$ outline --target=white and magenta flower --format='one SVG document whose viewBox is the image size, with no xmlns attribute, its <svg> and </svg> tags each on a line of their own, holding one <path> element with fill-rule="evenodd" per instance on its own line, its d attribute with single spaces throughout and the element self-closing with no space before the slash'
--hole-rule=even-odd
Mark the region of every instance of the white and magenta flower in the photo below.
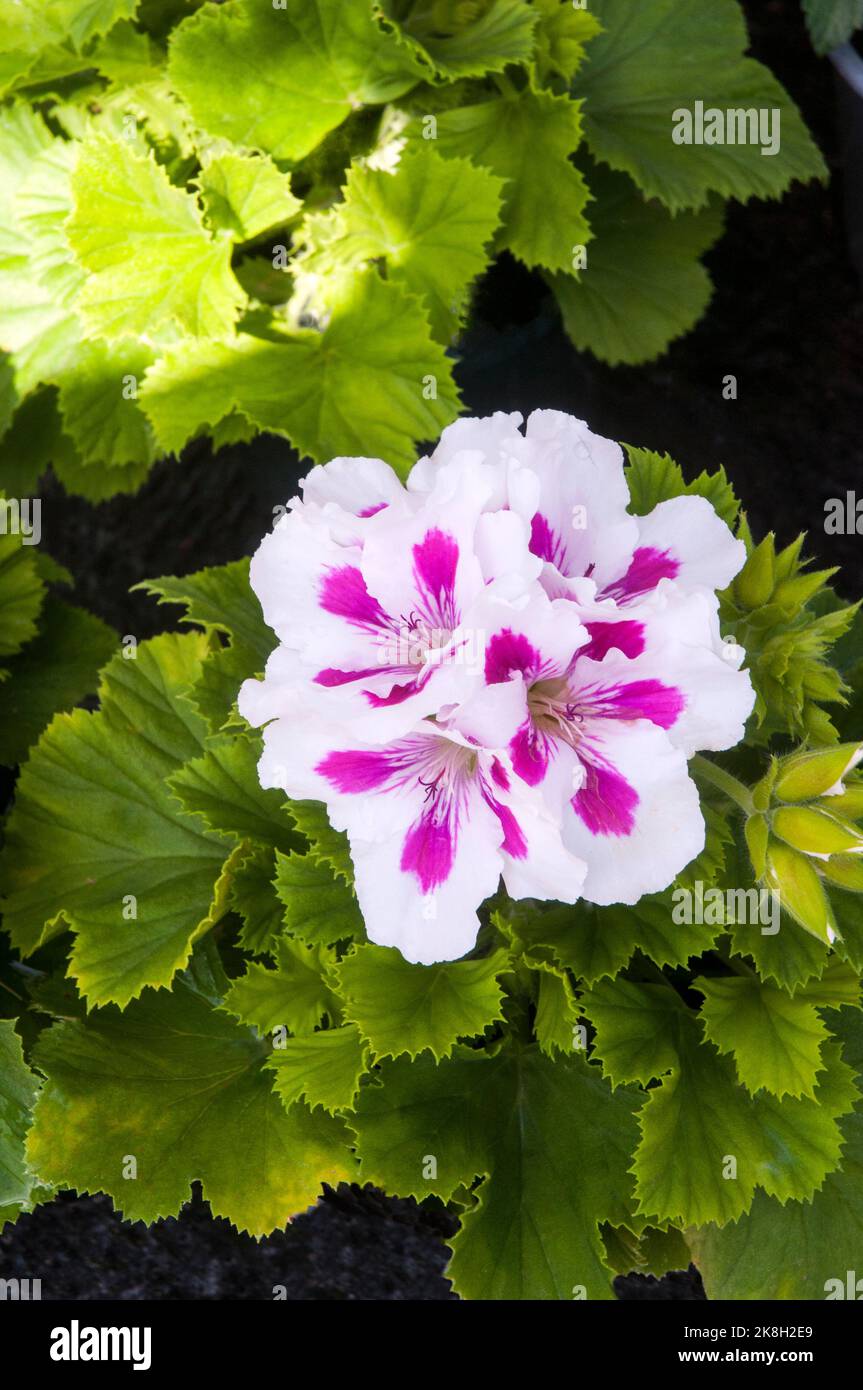
<svg viewBox="0 0 863 1390">
<path fill-rule="evenodd" d="M 721 643 L 716 595 L 742 565 L 745 551 L 703 497 L 681 497 L 661 503 L 647 517 L 630 517 L 622 451 L 569 416 L 540 410 L 521 434 L 518 414 L 458 422 L 445 431 L 434 455 L 417 463 L 405 488 L 380 460 L 339 460 L 311 472 L 304 489 L 252 560 L 251 582 L 280 641 L 262 681 L 245 682 L 239 709 L 252 724 L 265 726 L 262 783 L 326 803 L 332 824 L 349 835 L 360 904 L 370 937 L 422 962 L 455 958 L 476 939 L 478 906 L 503 882 L 510 896 L 628 903 L 667 886 L 704 845 L 704 823 L 685 759 L 698 749 L 721 749 L 738 742 L 754 699 L 740 650 Z"/>
</svg>

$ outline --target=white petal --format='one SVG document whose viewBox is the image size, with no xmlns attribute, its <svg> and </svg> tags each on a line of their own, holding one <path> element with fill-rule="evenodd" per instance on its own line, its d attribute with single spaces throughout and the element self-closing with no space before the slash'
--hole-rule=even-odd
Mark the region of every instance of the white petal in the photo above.
<svg viewBox="0 0 863 1390">
<path fill-rule="evenodd" d="M 303 481 L 303 499 L 306 505 L 313 504 L 321 508 L 332 503 L 358 518 L 372 509 L 398 501 L 404 497 L 405 488 L 390 465 L 378 459 L 359 457 L 354 458 L 338 457 L 323 465 L 315 466 Z"/>
<path fill-rule="evenodd" d="M 679 566 L 675 580 L 684 588 L 690 590 L 699 586 L 714 590 L 724 589 L 743 566 L 746 556 L 743 541 L 737 540 L 706 499 L 699 496 L 681 496 L 661 502 L 647 516 L 638 518 L 639 539 L 638 546 L 669 552 Z"/>
<path fill-rule="evenodd" d="M 522 858 L 504 854 L 503 880 L 508 893 L 513 899 L 534 898 L 569 903 L 575 903 L 581 895 L 587 871 L 587 864 L 565 846 L 561 837 L 560 821 L 550 814 L 538 793 L 529 789 L 517 778 L 513 778 L 508 803 L 525 837 L 528 850 Z"/>
<path fill-rule="evenodd" d="M 530 528 L 523 518 L 510 509 L 494 512 L 487 512 L 478 518 L 475 537 L 475 548 L 486 582 L 497 581 L 499 587 L 506 580 L 508 594 L 514 597 L 520 592 L 526 592 L 542 573 L 544 563 L 529 550 Z"/>
<path fill-rule="evenodd" d="M 718 600 L 709 592 L 683 593 L 675 581 L 663 580 L 647 600 L 618 609 L 618 617 L 641 624 L 644 652 L 631 659 L 614 647 L 599 661 L 580 661 L 576 668 L 576 681 L 610 685 L 656 680 L 680 692 L 684 703 L 678 718 L 666 729 L 671 742 L 689 755 L 700 750 L 716 751 L 734 746 L 742 739 L 756 697 L 748 673 L 738 669 L 743 649 L 721 641 L 718 614 Z"/>
<path fill-rule="evenodd" d="M 611 720 L 593 722 L 590 731 L 591 740 L 598 737 L 598 748 L 608 763 L 639 797 L 632 813 L 633 825 L 628 834 L 594 833 L 574 811 L 568 810 L 563 823 L 563 839 L 568 848 L 587 862 L 588 868 L 582 897 L 600 905 L 616 903 L 635 904 L 644 894 L 662 891 L 703 848 L 705 831 L 697 790 L 688 775 L 684 754 L 672 747 L 664 731 L 643 721 L 627 725 Z"/>
<path fill-rule="evenodd" d="M 501 832 L 495 816 L 477 796 L 471 798 L 468 811 L 459 828 L 453 864 L 445 883 L 425 894 L 415 875 L 401 869 L 405 833 L 399 831 L 377 844 L 361 836 L 350 834 L 357 896 L 369 938 L 377 944 L 397 947 L 408 961 L 427 964 L 460 958 L 474 946 L 479 926 L 477 908 L 498 889 L 503 857 L 497 847 Z"/>
</svg>

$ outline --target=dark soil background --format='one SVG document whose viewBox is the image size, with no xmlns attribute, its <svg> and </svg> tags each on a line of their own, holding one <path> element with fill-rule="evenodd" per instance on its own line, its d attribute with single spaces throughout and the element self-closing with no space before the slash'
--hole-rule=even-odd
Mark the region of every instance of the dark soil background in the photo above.
<svg viewBox="0 0 863 1390">
<path fill-rule="evenodd" d="M 585 418 L 598 433 L 671 453 L 690 475 L 723 464 L 746 503 L 754 532 L 774 530 L 780 543 L 809 528 L 809 549 L 822 564 L 843 566 L 837 585 L 850 598 L 863 592 L 863 537 L 824 534 L 824 502 L 862 484 L 860 442 L 863 408 L 863 294 L 847 256 L 843 217 L 843 174 L 832 67 L 812 54 L 796 0 L 745 0 L 754 55 L 767 63 L 794 96 L 831 166 L 831 185 L 796 187 L 780 202 L 730 207 L 726 236 L 707 258 L 717 288 L 710 310 L 698 328 L 650 367 L 610 369 L 573 350 L 544 304 L 543 283 L 504 258 L 476 293 L 479 324 L 466 343 L 457 373 L 468 413 L 556 406 Z M 19 1221 L 0 1238 L 0 1277 L 40 1277 L 44 1298 L 269 1299 L 280 1284 L 289 1299 L 442 1299 L 453 1297 L 445 1277 L 445 1239 L 455 1228 L 445 1212 L 343 1186 L 282 1232 L 258 1244 L 212 1217 L 197 1195 L 180 1216 L 149 1229 L 120 1223 L 107 1199 L 63 1197 Z M 162 463 L 139 494 L 92 507 L 49 483 L 43 489 L 43 544 L 77 576 L 76 599 L 119 629 L 142 638 L 171 624 L 173 612 L 127 589 L 141 579 L 235 559 L 251 551 L 272 521 L 272 507 L 293 495 L 303 470 L 285 441 L 265 439 L 212 456 L 203 447 L 190 452 L 182 465 Z M 618 1298 L 703 1299 L 701 1280 L 693 1268 L 658 1281 L 635 1274 L 616 1282 Z M 722 379 L 737 376 L 738 400 L 722 400 Z"/>
</svg>

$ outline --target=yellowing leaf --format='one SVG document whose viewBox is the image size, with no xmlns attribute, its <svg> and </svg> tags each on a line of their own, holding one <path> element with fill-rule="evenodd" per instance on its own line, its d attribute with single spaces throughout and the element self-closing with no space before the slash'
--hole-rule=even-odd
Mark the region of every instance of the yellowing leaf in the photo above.
<svg viewBox="0 0 863 1390">
<path fill-rule="evenodd" d="M 219 1012 L 179 981 L 172 992 L 150 993 L 121 1013 L 116 1008 L 100 1009 L 83 1020 L 58 1023 L 40 1038 L 35 1062 L 48 1078 L 36 1109 L 28 1146 L 29 1160 L 41 1177 L 81 1192 L 108 1192 L 126 1219 L 150 1221 L 177 1213 L 190 1196 L 190 1183 L 199 1179 L 213 1211 L 258 1238 L 280 1227 L 317 1199 L 322 1181 L 336 1185 L 352 1177 L 355 1165 L 347 1147 L 348 1137 L 341 1123 L 298 1104 L 288 1112 L 271 1089 L 272 1075 L 263 1068 L 264 1048 L 251 1032 Z"/>
</svg>

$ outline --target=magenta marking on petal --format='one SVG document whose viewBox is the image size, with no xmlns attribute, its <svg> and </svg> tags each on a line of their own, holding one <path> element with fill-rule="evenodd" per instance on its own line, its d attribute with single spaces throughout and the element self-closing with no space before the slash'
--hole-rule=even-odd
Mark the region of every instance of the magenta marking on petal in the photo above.
<svg viewBox="0 0 863 1390">
<path fill-rule="evenodd" d="M 362 519 L 371 517 L 388 507 L 388 503 L 384 502 L 380 502 L 369 506 L 359 512 L 358 516 Z"/>
<path fill-rule="evenodd" d="M 349 671 L 333 668 L 324 668 L 315 675 L 314 682 L 319 685 L 329 688 L 336 687 L 392 671 L 402 669 L 381 666 Z"/>
<path fill-rule="evenodd" d="M 668 686 L 657 680 L 647 679 L 607 686 L 590 687 L 576 693 L 573 699 L 573 710 L 584 718 L 599 717 L 629 720 L 644 718 L 665 729 L 670 728 L 679 717 L 685 706 L 684 694 L 677 688 Z"/>
<path fill-rule="evenodd" d="M 394 685 L 387 695 L 379 695 L 371 691 L 365 691 L 365 697 L 369 705 L 373 708 L 382 708 L 394 706 L 403 703 L 421 689 L 424 683 L 416 679 L 401 685 Z"/>
<path fill-rule="evenodd" d="M 586 778 L 584 785 L 571 799 L 573 810 L 592 834 L 620 837 L 631 835 L 635 825 L 635 810 L 639 803 L 638 793 L 617 770 L 607 764 L 583 761 Z"/>
<path fill-rule="evenodd" d="M 535 513 L 531 523 L 531 535 L 529 545 L 530 552 L 539 558 L 555 565 L 561 572 L 565 573 L 566 552 L 564 544 L 560 536 L 553 528 L 547 518 L 540 513 Z"/>
<path fill-rule="evenodd" d="M 501 683 L 509 679 L 513 672 L 519 672 L 526 676 L 536 676 L 542 667 L 542 656 L 523 634 L 514 632 L 507 628 L 493 635 L 486 646 L 485 665 L 485 679 L 487 684 Z"/>
<path fill-rule="evenodd" d="M 445 882 L 451 872 L 455 855 L 455 833 L 448 819 L 441 820 L 432 808 L 421 815 L 408 831 L 404 843 L 400 863 L 401 871 L 415 874 L 423 893 L 428 893 Z"/>
<path fill-rule="evenodd" d="M 510 743 L 510 754 L 515 774 L 529 786 L 536 786 L 544 780 L 548 768 L 549 754 L 548 740 L 529 719 L 519 729 Z"/>
<path fill-rule="evenodd" d="M 680 568 L 679 562 L 666 550 L 659 550 L 653 547 L 641 547 L 635 551 L 626 573 L 603 590 L 601 597 L 610 597 L 622 602 L 654 589 L 663 578 L 676 578 Z"/>
<path fill-rule="evenodd" d="M 459 554 L 458 544 L 453 536 L 437 528 L 431 528 L 425 535 L 422 541 L 413 546 L 413 569 L 418 591 L 426 607 L 426 615 L 430 623 L 452 631 L 458 624 L 455 599 L 455 583 Z"/>
<path fill-rule="evenodd" d="M 501 846 L 505 853 L 516 859 L 524 859 L 527 855 L 527 842 L 524 834 L 514 814 L 508 807 L 504 806 L 488 793 L 484 791 L 483 796 L 487 804 L 498 818 L 503 834 Z"/>
<path fill-rule="evenodd" d="M 344 618 L 353 625 L 368 630 L 392 629 L 393 623 L 378 602 L 368 591 L 361 571 L 355 566 L 330 567 L 320 580 L 319 591 L 321 606 L 329 613 Z"/>
<path fill-rule="evenodd" d="M 630 659 L 641 654 L 645 646 L 644 624 L 633 620 L 618 622 L 594 622 L 586 624 L 590 639 L 589 643 L 576 651 L 575 658 L 587 657 L 600 662 L 610 650 L 617 649 Z"/>
<path fill-rule="evenodd" d="M 642 680 L 618 686 L 615 691 L 613 713 L 624 718 L 645 718 L 667 730 L 675 723 L 684 709 L 685 701 L 683 694 L 678 688 L 668 686 L 657 680 Z"/>
<path fill-rule="evenodd" d="M 345 750 L 331 752 L 315 767 L 315 771 L 325 778 L 339 791 L 345 793 L 358 793 L 379 788 L 390 778 L 394 770 L 394 760 L 388 752 L 372 750 Z"/>
<path fill-rule="evenodd" d="M 503 791 L 508 791 L 510 787 L 510 780 L 506 771 L 499 759 L 495 757 L 492 761 L 491 768 L 491 776 L 496 785 Z"/>
</svg>

